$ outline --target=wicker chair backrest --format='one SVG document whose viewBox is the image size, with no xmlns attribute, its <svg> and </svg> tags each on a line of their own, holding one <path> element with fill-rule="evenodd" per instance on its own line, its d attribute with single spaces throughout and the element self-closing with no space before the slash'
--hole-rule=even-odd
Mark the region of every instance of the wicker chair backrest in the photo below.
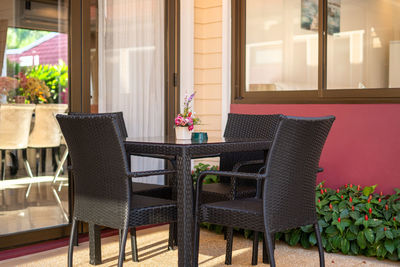
<svg viewBox="0 0 400 267">
<path fill-rule="evenodd" d="M 56 116 L 68 146 L 71 158 L 75 192 L 74 197 L 74 217 L 78 220 L 106 226 L 113 228 L 122 228 L 127 224 L 130 207 L 131 180 L 127 176 L 127 161 L 123 141 L 121 137 L 118 121 L 118 115 L 114 114 L 100 115 L 58 115 Z"/>
<path fill-rule="evenodd" d="M 267 228 L 270 232 L 277 232 L 295 228 L 305 225 L 316 223 L 317 219 L 315 200 L 315 191 L 317 170 L 319 165 L 319 161 L 322 150 L 331 127 L 336 117 L 331 116 L 318 118 L 310 118 L 290 117 L 282 116 L 279 126 L 269 153 L 266 168 L 266 173 L 267 177 L 264 186 L 263 196 L 264 210 L 264 221 Z"/>
<path fill-rule="evenodd" d="M 117 117 L 117 122 L 121 133 L 121 137 L 125 140 L 128 136 L 126 126 L 123 115 L 123 112 L 119 112 L 101 113 L 85 113 L 73 112 L 68 113 L 71 115 L 94 115 L 94 116 L 98 115 L 99 116 L 104 115 L 115 114 Z"/>
<path fill-rule="evenodd" d="M 229 113 L 224 135 L 225 138 L 264 138 L 272 141 L 274 137 L 279 121 L 280 114 L 260 115 L 253 115 Z M 232 171 L 232 169 L 236 163 L 251 160 L 260 160 L 264 159 L 265 155 L 264 151 L 253 151 L 255 152 L 223 153 L 220 157 L 220 170 L 225 171 Z M 257 172 L 259 167 L 255 166 L 251 166 L 241 169 L 241 171 L 250 172 Z M 221 183 L 229 183 L 229 178 L 221 177 Z M 254 181 L 246 181 L 239 179 L 240 180 L 239 184 L 244 183 L 248 184 Z"/>
</svg>

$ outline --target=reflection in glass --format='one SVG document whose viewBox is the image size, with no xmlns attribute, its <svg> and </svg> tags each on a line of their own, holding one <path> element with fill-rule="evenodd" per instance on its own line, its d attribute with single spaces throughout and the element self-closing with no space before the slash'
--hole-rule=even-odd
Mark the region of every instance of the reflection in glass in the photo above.
<svg viewBox="0 0 400 267">
<path fill-rule="evenodd" d="M 5 0 L 0 7 L 0 134 L 1 167 L 0 192 L 0 235 L 7 234 L 68 223 L 68 174 L 66 170 L 66 162 L 61 160 L 66 147 L 54 114 L 67 112 L 68 106 L 68 0 L 48 1 L 29 1 L 29 5 L 23 0 Z"/>
<path fill-rule="evenodd" d="M 317 89 L 318 73 L 318 0 L 305 0 L 301 1 L 293 0 L 278 0 L 273 2 L 262 0 L 252 0 L 246 2 L 246 91 L 285 91 Z"/>
<path fill-rule="evenodd" d="M 400 5 L 399 1 L 391 0 L 386 1 L 380 0 L 341 0 L 338 4 L 335 16 L 336 24 L 339 24 L 340 31 L 332 31 L 332 27 L 338 27 L 328 22 L 328 44 L 327 48 L 328 56 L 328 68 L 327 73 L 328 77 L 327 84 L 329 89 L 343 89 L 388 88 L 400 87 L 400 79 L 398 73 L 400 69 L 400 22 L 398 19 L 400 12 Z"/>
</svg>

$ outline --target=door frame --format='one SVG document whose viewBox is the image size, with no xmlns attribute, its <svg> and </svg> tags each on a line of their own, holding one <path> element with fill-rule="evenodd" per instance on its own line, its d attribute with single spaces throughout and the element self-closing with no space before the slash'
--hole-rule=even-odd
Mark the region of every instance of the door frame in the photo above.
<svg viewBox="0 0 400 267">
<path fill-rule="evenodd" d="M 90 7 L 90 1 L 86 0 L 68 0 L 69 6 L 68 52 L 69 88 L 69 111 L 90 113 Z M 174 135 L 173 120 L 175 115 L 179 113 L 180 107 L 180 84 L 179 80 L 180 66 L 180 0 L 165 0 L 165 111 L 165 135 Z M 70 234 L 70 224 L 53 226 L 0 236 L 0 251 L 7 249 L 45 241 L 68 237 Z M 73 211 L 73 181 L 69 172 L 69 214 L 71 222 L 71 215 Z M 79 232 L 87 232 L 87 227 L 81 225 Z"/>
</svg>

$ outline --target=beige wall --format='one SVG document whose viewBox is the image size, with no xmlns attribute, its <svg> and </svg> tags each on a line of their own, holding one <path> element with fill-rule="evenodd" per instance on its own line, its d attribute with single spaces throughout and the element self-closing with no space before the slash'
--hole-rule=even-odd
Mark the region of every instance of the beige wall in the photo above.
<svg viewBox="0 0 400 267">
<path fill-rule="evenodd" d="M 201 125 L 196 127 L 196 131 L 203 131 L 207 132 L 209 137 L 220 137 L 222 134 L 221 123 L 222 101 L 222 0 L 194 0 L 194 21 L 195 25 L 194 30 L 194 90 L 197 92 L 194 105 L 197 116 L 201 119 Z M 217 163 L 218 159 L 208 160 L 209 163 Z M 203 162 L 206 160 L 200 160 Z"/>
</svg>

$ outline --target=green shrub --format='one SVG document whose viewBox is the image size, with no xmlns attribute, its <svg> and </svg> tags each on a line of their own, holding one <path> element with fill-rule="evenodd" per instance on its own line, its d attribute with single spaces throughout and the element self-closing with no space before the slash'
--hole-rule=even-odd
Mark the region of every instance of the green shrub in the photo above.
<svg viewBox="0 0 400 267">
<path fill-rule="evenodd" d="M 323 246 L 327 252 L 341 252 L 344 254 L 373 256 L 379 259 L 388 259 L 399 262 L 400 256 L 400 189 L 395 189 L 396 193 L 392 195 L 386 195 L 374 193 L 376 185 L 363 188 L 349 184 L 335 190 L 324 187 L 324 181 L 316 186 L 316 207 Z M 276 233 L 276 238 L 284 241 L 292 246 L 299 244 L 305 248 L 309 248 L 317 244 L 316 237 L 312 225 L 308 225 L 281 233 Z M 202 226 L 219 233 L 222 233 L 222 226 L 220 226 L 203 223 Z M 234 229 L 241 233 L 247 238 L 252 237 L 252 230 Z M 207 182 L 217 181 L 218 178 L 214 177 Z M 199 172 L 194 172 L 198 178 Z"/>
<path fill-rule="evenodd" d="M 33 67 L 27 71 L 26 76 L 36 78 L 45 82 L 45 83 L 50 89 L 51 96 L 47 99 L 48 103 L 57 103 L 64 102 L 60 100 L 60 95 L 63 93 L 67 93 L 68 81 L 68 68 L 63 61 L 58 65 L 38 65 Z"/>
<path fill-rule="evenodd" d="M 196 182 L 197 182 L 198 177 L 201 171 L 202 172 L 208 170 L 218 170 L 218 167 L 216 166 L 211 166 L 210 164 L 206 164 L 200 163 L 198 165 L 194 166 L 194 170 L 192 172 L 192 177 L 195 183 Z M 206 184 L 214 183 L 218 183 L 219 181 L 219 177 L 215 175 L 207 175 L 204 179 L 203 183 L 204 182 Z"/>
</svg>

